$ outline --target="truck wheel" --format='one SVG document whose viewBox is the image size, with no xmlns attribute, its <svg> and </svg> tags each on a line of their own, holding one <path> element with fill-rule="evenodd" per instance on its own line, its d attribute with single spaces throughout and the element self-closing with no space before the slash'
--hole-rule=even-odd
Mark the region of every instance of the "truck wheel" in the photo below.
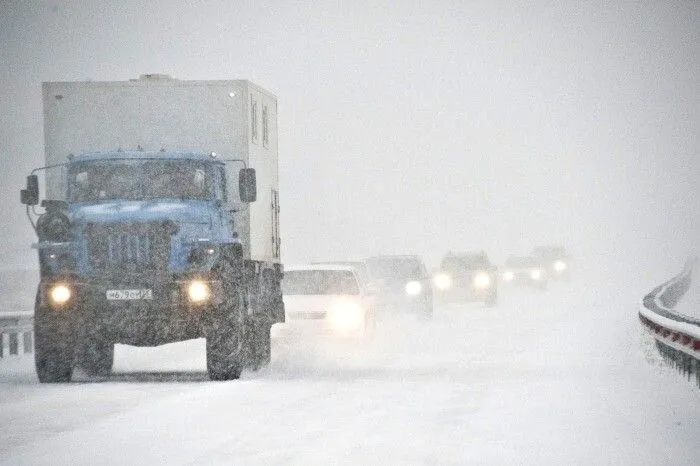
<svg viewBox="0 0 700 466">
<path fill-rule="evenodd" d="M 246 360 L 246 327 L 244 319 L 244 304 L 242 292 L 236 290 L 227 310 L 214 318 L 214 321 L 206 336 L 206 353 L 207 369 L 210 379 L 218 381 L 239 379 Z"/>
<path fill-rule="evenodd" d="M 38 378 L 41 383 L 66 383 L 71 381 L 73 370 L 74 337 L 68 322 L 53 314 L 55 311 L 49 308 L 36 306 L 35 311 L 34 331 L 35 335 L 35 367 Z"/>
<path fill-rule="evenodd" d="M 104 336 L 97 332 L 87 337 L 85 343 L 81 360 L 79 364 L 88 375 L 95 376 L 108 376 L 112 370 L 114 359 L 114 344 L 106 339 Z"/>
<path fill-rule="evenodd" d="M 252 322 L 250 326 L 251 330 L 251 337 L 249 341 L 250 345 L 251 365 L 254 370 L 257 370 L 269 364 L 271 360 L 271 345 L 270 324 L 264 321 L 259 322 Z"/>
</svg>

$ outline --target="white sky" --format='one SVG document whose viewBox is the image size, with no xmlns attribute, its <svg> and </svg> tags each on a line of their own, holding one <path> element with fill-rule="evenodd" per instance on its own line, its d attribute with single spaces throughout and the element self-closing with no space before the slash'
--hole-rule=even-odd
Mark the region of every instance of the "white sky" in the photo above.
<svg viewBox="0 0 700 466">
<path fill-rule="evenodd" d="M 540 243 L 561 242 L 577 256 L 593 259 L 611 255 L 631 267 L 643 267 L 665 257 L 678 266 L 700 242 L 699 156 L 700 104 L 700 2 L 616 2 L 604 8 L 597 2 L 417 2 L 320 2 L 286 6 L 286 2 L 153 2 L 29 2 L 0 0 L 0 218 L 0 263 L 34 265 L 36 259 L 28 244 L 35 240 L 17 198 L 27 172 L 44 160 L 40 82 L 70 80 L 125 80 L 146 73 L 166 73 L 180 79 L 250 79 L 277 94 L 279 107 L 283 260 L 287 262 L 363 256 L 381 252 L 417 252 L 434 264 L 446 250 L 486 249 L 497 261 Z"/>
</svg>

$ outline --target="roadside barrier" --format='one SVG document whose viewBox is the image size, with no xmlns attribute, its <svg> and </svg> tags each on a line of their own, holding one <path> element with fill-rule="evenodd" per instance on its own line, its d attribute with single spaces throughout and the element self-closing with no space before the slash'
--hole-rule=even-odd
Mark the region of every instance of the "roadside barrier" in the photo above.
<svg viewBox="0 0 700 466">
<path fill-rule="evenodd" d="M 24 354 L 33 353 L 34 349 L 33 328 L 33 317 L 32 313 L 20 312 L 4 312 L 0 311 L 0 358 L 11 356 L 20 356 Z"/>
<path fill-rule="evenodd" d="M 668 281 L 657 287 L 644 297 L 639 313 L 639 319 L 647 331 L 654 337 L 658 351 L 662 357 L 690 380 L 694 380 L 700 388 L 700 319 L 678 313 L 674 308 L 690 287 L 694 267 L 699 261 L 694 258 L 687 261 L 682 272 Z"/>
</svg>

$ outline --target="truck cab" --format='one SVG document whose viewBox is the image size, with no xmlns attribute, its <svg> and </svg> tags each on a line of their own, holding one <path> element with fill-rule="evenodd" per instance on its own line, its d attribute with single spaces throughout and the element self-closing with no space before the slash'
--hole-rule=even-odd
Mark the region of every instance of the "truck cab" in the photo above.
<svg viewBox="0 0 700 466">
<path fill-rule="evenodd" d="M 242 130 L 255 112 L 245 104 L 249 95 L 261 100 L 262 90 L 245 81 L 189 81 L 144 79 L 130 82 L 82 83 L 44 83 L 47 166 L 33 170 L 20 197 L 38 237 L 40 276 L 35 305 L 36 367 L 40 382 L 70 382 L 74 367 L 80 367 L 90 375 L 109 375 L 113 362 L 114 343 L 148 347 L 195 338 L 206 338 L 207 368 L 211 380 L 237 379 L 244 368 L 258 368 L 270 360 L 270 326 L 284 320 L 279 253 L 276 140 L 267 128 L 264 147 Z M 165 140 L 160 149 L 124 150 L 117 148 L 70 154 L 67 147 L 107 146 L 109 141 L 151 137 L 153 131 Z M 45 182 L 48 199 L 40 201 L 39 174 Z M 185 147 L 194 144 L 202 149 L 165 150 L 165 146 Z M 199 116 L 199 125 L 190 124 L 191 113 Z M 265 187 L 261 205 L 258 193 L 259 185 Z M 243 124 L 218 127 L 224 121 Z M 67 154 L 63 162 L 57 156 L 59 151 Z M 229 156 L 220 156 L 217 149 L 224 149 Z M 134 121 L 143 121 L 140 127 L 132 127 Z M 120 108 L 109 103 L 125 102 Z"/>
<path fill-rule="evenodd" d="M 192 261 L 198 248 L 209 243 L 241 247 L 233 221 L 233 212 L 228 208 L 225 163 L 211 154 L 176 152 L 107 152 L 85 154 L 74 158 L 65 165 L 67 201 L 54 208 L 49 204 L 48 217 L 54 217 L 54 211 L 62 214 L 48 223 L 46 217 L 39 222 L 40 266 L 46 274 L 70 272 L 95 278 L 119 277 L 123 279 L 138 273 L 182 273 L 197 267 Z M 254 185 L 243 187 L 247 202 L 253 201 Z M 254 177 L 254 170 L 241 171 L 241 185 L 245 184 L 245 176 Z M 65 238 L 71 238 L 70 245 L 58 244 Z M 69 223 L 61 222 L 59 218 L 70 219 Z"/>
</svg>

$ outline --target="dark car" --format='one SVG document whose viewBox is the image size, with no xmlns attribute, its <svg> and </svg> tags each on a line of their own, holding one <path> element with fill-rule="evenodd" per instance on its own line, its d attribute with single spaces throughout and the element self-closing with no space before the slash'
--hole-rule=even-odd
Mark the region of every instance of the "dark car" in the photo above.
<svg viewBox="0 0 700 466">
<path fill-rule="evenodd" d="M 560 246 L 540 246 L 533 248 L 532 255 L 537 258 L 546 269 L 551 279 L 561 279 L 568 280 L 570 277 L 570 269 L 571 259 L 566 253 L 565 249 Z"/>
<path fill-rule="evenodd" d="M 377 309 L 380 313 L 403 313 L 408 312 L 413 313 L 422 318 L 431 318 L 433 313 L 433 292 L 430 279 L 425 266 L 421 258 L 415 255 L 382 255 L 368 258 L 366 262 L 372 279 L 378 288 Z"/>
<path fill-rule="evenodd" d="M 523 285 L 537 288 L 541 290 L 546 289 L 548 280 L 548 272 L 538 258 L 531 256 L 510 256 L 506 261 L 501 271 L 501 278 L 504 283 L 516 285 Z"/>
<path fill-rule="evenodd" d="M 434 282 L 438 299 L 442 303 L 459 302 L 484 302 L 488 307 L 496 304 L 498 296 L 497 275 L 497 268 L 490 262 L 488 255 L 483 251 L 461 254 L 448 253 L 443 259 L 439 270 L 434 276 Z"/>
</svg>

